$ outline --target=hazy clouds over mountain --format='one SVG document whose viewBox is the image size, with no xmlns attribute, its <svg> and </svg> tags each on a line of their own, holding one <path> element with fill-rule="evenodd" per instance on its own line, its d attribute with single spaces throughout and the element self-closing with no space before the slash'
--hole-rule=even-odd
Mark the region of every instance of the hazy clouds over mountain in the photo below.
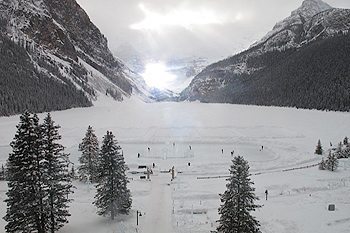
<svg viewBox="0 0 350 233">
<path fill-rule="evenodd" d="M 87 11 L 91 19 L 102 31 L 108 38 L 111 49 L 115 51 L 121 43 L 129 42 L 138 50 L 155 58 L 161 59 L 173 56 L 205 56 L 214 60 L 226 57 L 248 47 L 252 43 L 260 38 L 273 27 L 275 23 L 289 15 L 291 11 L 301 5 L 302 0 L 194 0 L 154 0 L 150 1 L 132 0 L 93 0 L 78 0 L 79 4 Z M 327 3 L 334 7 L 350 8 L 350 0 L 328 0 Z M 146 28 L 141 28 L 139 23 L 146 19 Z"/>
</svg>

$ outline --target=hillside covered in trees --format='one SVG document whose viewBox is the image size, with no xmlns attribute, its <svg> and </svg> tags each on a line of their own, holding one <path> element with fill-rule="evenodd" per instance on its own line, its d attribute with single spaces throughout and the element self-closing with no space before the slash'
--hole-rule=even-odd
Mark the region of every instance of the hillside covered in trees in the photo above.
<svg viewBox="0 0 350 233">
<path fill-rule="evenodd" d="M 150 100 L 153 96 L 141 76 L 130 70 L 122 61 L 115 57 L 109 49 L 107 39 L 91 21 L 86 13 L 75 0 L 27 0 L 23 1 L 15 0 L 2 0 L 0 4 L 0 84 L 0 116 L 20 113 L 27 109 L 33 112 L 60 110 L 70 108 L 92 106 L 92 101 L 103 95 L 107 95 L 119 101 L 134 95 L 143 100 Z"/>
<path fill-rule="evenodd" d="M 305 0 L 300 8 L 292 12 L 290 16 L 280 22 L 264 37 L 245 51 L 221 61 L 211 64 L 193 79 L 190 85 L 180 94 L 180 100 L 198 101 L 205 102 L 281 106 L 325 110 L 350 111 L 350 71 L 349 67 L 350 39 L 348 33 L 350 26 L 350 10 L 334 8 L 320 0 Z"/>
<path fill-rule="evenodd" d="M 78 106 L 86 107 L 92 105 L 89 99 L 84 94 L 82 91 L 78 90 L 74 87 L 73 83 L 61 76 L 61 80 L 53 78 L 46 74 L 41 72 L 35 68 L 26 50 L 8 39 L 0 35 L 0 116 L 12 115 L 27 110 L 35 112 L 40 112 L 65 109 Z M 56 69 L 53 65 L 50 69 Z"/>
<path fill-rule="evenodd" d="M 257 67 L 264 66 L 266 67 L 252 74 L 242 74 L 238 75 L 224 74 L 218 74 L 225 82 L 225 86 L 218 91 L 212 92 L 207 92 L 206 95 L 196 96 L 203 102 L 218 102 L 240 104 L 272 105 L 277 106 L 287 106 L 311 109 L 346 111 L 350 111 L 350 56 L 350 35 L 340 35 L 338 36 L 314 42 L 308 46 L 298 49 L 290 49 L 283 51 L 270 51 L 261 56 L 248 59 L 248 63 L 250 67 Z"/>
</svg>

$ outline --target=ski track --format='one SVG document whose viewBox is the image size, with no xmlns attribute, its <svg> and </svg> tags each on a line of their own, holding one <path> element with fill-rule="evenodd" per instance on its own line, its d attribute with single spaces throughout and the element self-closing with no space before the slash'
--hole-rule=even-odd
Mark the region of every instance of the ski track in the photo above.
<svg viewBox="0 0 350 233">
<path fill-rule="evenodd" d="M 150 193 L 145 205 L 144 209 L 145 215 L 140 218 L 141 224 L 140 222 L 139 231 L 141 233 L 170 233 L 174 232 L 172 226 L 172 212 L 171 214 L 172 206 L 172 202 L 170 186 L 170 178 L 169 174 L 160 174 L 157 176 L 152 176 Z"/>
</svg>

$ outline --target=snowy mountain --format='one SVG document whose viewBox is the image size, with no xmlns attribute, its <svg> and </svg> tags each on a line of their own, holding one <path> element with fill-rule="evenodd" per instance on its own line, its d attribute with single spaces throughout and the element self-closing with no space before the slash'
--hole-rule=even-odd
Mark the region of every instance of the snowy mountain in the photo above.
<svg viewBox="0 0 350 233">
<path fill-rule="evenodd" d="M 173 74 L 177 77 L 172 84 L 172 90 L 178 93 L 185 89 L 190 83 L 194 77 L 200 73 L 209 63 L 207 59 L 202 57 L 181 57 L 179 58 L 172 58 L 168 59 L 166 63 L 167 67 L 169 67 L 169 72 Z"/>
<path fill-rule="evenodd" d="M 305 0 L 299 8 L 292 12 L 290 16 L 280 22 L 264 37 L 253 45 L 247 50 L 241 53 L 210 65 L 194 78 L 190 85 L 181 94 L 180 100 L 199 100 L 203 102 L 217 102 L 247 104 L 291 106 L 305 108 L 328 109 L 345 111 L 349 110 L 350 72 L 347 67 L 350 61 L 346 53 L 350 52 L 348 31 L 350 27 L 350 10 L 333 8 L 320 0 Z"/>
<path fill-rule="evenodd" d="M 125 42 L 118 46 L 118 47 L 115 52 L 122 61 L 130 68 L 138 73 L 142 73 L 144 71 L 145 63 L 147 59 L 146 56 L 136 49 L 134 46 L 127 42 Z"/>
<path fill-rule="evenodd" d="M 88 16 L 75 0 L 2 0 L 0 5 L 1 39 L 2 50 L 1 57 L 2 61 L 9 59 L 8 53 L 13 54 L 15 63 L 11 62 L 13 70 L 22 70 L 24 63 L 30 71 L 23 73 L 21 82 L 26 82 L 24 86 L 21 99 L 18 99 L 18 94 L 15 88 L 5 89 L 0 92 L 0 115 L 5 115 L 17 113 L 27 109 L 34 111 L 47 111 L 80 106 L 88 106 L 100 95 L 108 95 L 117 100 L 136 95 L 145 100 L 149 99 L 149 90 L 141 76 L 132 71 L 118 59 L 113 56 L 108 47 L 107 40 L 90 20 Z M 69 90 L 59 91 L 54 95 L 43 86 L 33 85 L 39 78 L 50 86 L 57 86 L 57 88 L 70 87 Z M 16 73 L 6 69 L 1 77 L 5 83 L 16 81 Z M 32 99 L 30 92 L 45 92 L 45 96 L 39 95 Z M 67 100 L 65 104 L 61 104 L 59 100 L 70 95 L 72 100 Z M 26 90 L 25 86 L 33 86 L 32 91 Z M 27 57 L 23 62 L 23 56 Z M 7 67 L 6 62 L 2 66 Z"/>
<path fill-rule="evenodd" d="M 252 47 L 260 45 L 263 45 L 265 50 L 274 49 L 277 47 L 281 48 L 283 45 L 287 47 L 290 46 L 290 47 L 297 46 L 305 38 L 301 35 L 306 31 L 307 24 L 304 24 L 308 21 L 313 17 L 322 12 L 332 9 L 332 7 L 320 0 L 307 0 L 303 2 L 301 7 L 291 13 L 291 15 L 285 19 L 277 23 L 272 30 L 259 41 L 255 43 Z"/>
<path fill-rule="evenodd" d="M 170 98 L 174 97 L 175 93 L 179 93 L 187 87 L 194 77 L 202 71 L 209 63 L 207 59 L 202 57 L 192 56 L 187 56 L 182 57 L 174 56 L 161 59 L 156 58 L 149 56 L 148 52 L 137 50 L 131 43 L 125 42 L 120 44 L 115 52 L 122 61 L 129 67 L 133 70 L 142 75 L 145 72 L 147 64 L 162 62 L 167 67 L 167 71 L 171 74 L 177 76 L 169 86 L 170 92 L 165 91 L 161 94 L 166 96 Z M 161 90 L 154 90 L 157 92 L 161 92 Z M 156 99 L 160 100 L 159 98 Z"/>
</svg>

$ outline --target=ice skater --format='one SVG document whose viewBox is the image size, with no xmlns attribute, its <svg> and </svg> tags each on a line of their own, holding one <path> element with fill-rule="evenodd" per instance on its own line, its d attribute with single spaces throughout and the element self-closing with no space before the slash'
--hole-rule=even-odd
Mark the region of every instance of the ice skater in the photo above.
<svg viewBox="0 0 350 233">
<path fill-rule="evenodd" d="M 137 157 L 140 158 L 140 153 L 139 154 L 138 152 Z"/>
<path fill-rule="evenodd" d="M 266 199 L 267 201 L 268 194 L 268 190 L 265 190 L 265 193 Z"/>
</svg>

